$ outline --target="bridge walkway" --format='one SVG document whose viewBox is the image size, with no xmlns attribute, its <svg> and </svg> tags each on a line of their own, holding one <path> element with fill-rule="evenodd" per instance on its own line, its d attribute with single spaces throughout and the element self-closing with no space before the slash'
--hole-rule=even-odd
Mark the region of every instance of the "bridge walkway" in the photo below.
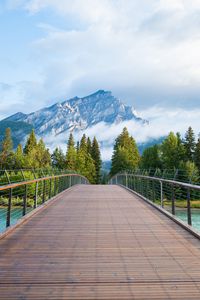
<svg viewBox="0 0 200 300">
<path fill-rule="evenodd" d="M 47 207 L 30 218 L 6 237 L 0 240 L 0 299 L 49 299 L 121 299 L 200 299 L 200 241 L 174 222 L 136 196 L 118 186 L 77 185 L 70 190 L 58 195 L 55 201 L 51 202 Z"/>
</svg>

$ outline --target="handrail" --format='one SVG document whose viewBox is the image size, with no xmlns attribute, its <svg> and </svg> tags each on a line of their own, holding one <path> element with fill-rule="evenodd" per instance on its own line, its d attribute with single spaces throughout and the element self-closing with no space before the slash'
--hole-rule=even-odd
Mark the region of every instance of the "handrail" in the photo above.
<svg viewBox="0 0 200 300">
<path fill-rule="evenodd" d="M 74 185 L 79 184 L 90 184 L 87 178 L 79 174 L 75 173 L 76 174 L 71 173 L 69 174 L 65 174 L 49 176 L 13 183 L 10 183 L 6 185 L 0 186 L 0 232 L 2 232 L 8 227 L 14 224 L 21 218 L 31 211 L 32 211 L 43 204 L 48 200 L 65 190 Z"/>
<path fill-rule="evenodd" d="M 133 176 L 139 178 L 154 180 L 159 182 L 170 183 L 168 184 L 178 185 L 184 187 L 186 187 L 192 189 L 199 190 L 200 192 L 200 186 L 198 185 L 191 184 L 183 182 L 171 180 L 155 177 L 148 176 L 142 175 L 133 174 L 125 173 L 119 173 L 115 175 L 110 178 L 109 183 L 117 177 L 120 176 Z"/>
<path fill-rule="evenodd" d="M 6 185 L 12 183 L 14 183 L 36 179 L 43 178 L 50 176 L 62 175 L 67 174 L 78 174 L 76 171 L 72 170 L 60 170 L 55 168 L 39 169 L 34 169 L 28 168 L 30 169 L 11 169 L 13 170 L 8 169 L 0 170 L 0 186 Z"/>
<path fill-rule="evenodd" d="M 39 179 L 30 180 L 19 182 L 14 183 L 6 185 L 0 186 L 0 191 L 7 190 L 7 189 L 11 189 L 22 186 L 43 181 L 46 180 L 48 180 L 56 178 L 67 177 L 72 176 L 76 176 L 80 178 L 85 179 L 89 184 L 89 182 L 86 177 L 83 176 L 78 174 L 64 174 L 62 175 L 58 175 L 45 177 L 37 178 Z"/>
<path fill-rule="evenodd" d="M 168 211 L 170 210 L 172 215 L 176 216 L 179 211 L 178 209 L 182 207 L 187 209 L 187 221 L 188 225 L 192 225 L 192 211 L 191 206 L 195 205 L 200 209 L 200 186 L 198 185 L 183 182 L 161 178 L 149 176 L 135 174 L 125 173 L 118 173 L 109 180 L 109 184 L 115 184 L 124 186 L 130 189 L 147 200 L 153 202 L 156 206 L 157 204 Z M 199 202 L 196 204 L 192 201 L 194 200 Z"/>
</svg>

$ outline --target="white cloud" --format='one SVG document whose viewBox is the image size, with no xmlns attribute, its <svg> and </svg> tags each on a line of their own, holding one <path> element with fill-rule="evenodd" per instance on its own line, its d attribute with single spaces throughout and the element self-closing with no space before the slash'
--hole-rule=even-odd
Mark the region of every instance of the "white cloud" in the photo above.
<svg viewBox="0 0 200 300">
<path fill-rule="evenodd" d="M 40 37 L 32 41 L 29 59 L 33 61 L 31 72 L 36 73 L 35 80 L 27 82 L 28 75 L 24 72 L 24 82 L 13 84 L 10 90 L 0 90 L 1 104 L 1 112 L 0 117 L 11 114 L 18 110 L 29 112 L 52 102 L 56 99 L 68 98 L 76 95 L 83 96 L 100 89 L 112 90 L 114 95 L 137 107 L 151 107 L 153 103 L 158 103 L 158 107 L 162 107 L 164 101 L 167 109 L 154 107 L 141 112 L 144 118 L 150 119 L 150 125 L 142 128 L 133 122 L 107 127 L 104 123 L 86 131 L 91 135 L 96 135 L 105 145 L 105 156 L 110 154 L 109 141 L 114 139 L 122 129 L 125 124 L 138 142 L 143 142 L 149 137 L 156 138 L 166 134 L 171 130 L 184 132 L 191 123 L 198 132 L 199 111 L 200 103 L 199 95 L 200 91 L 200 0 L 194 0 L 63 0 L 7 0 L 8 9 L 23 9 L 30 14 L 38 15 L 37 26 L 40 31 Z M 54 18 L 42 18 L 39 12 L 48 12 L 50 8 L 54 14 Z M 177 106 L 190 106 L 198 109 L 195 110 L 177 109 Z M 59 143 L 63 143 L 65 137 L 59 136 Z M 52 143 L 51 137 L 46 137 L 50 144 Z M 61 23 L 54 21 L 61 18 Z"/>
<path fill-rule="evenodd" d="M 83 133 L 92 138 L 96 136 L 101 145 L 101 149 L 102 155 L 103 160 L 110 160 L 112 155 L 114 141 L 116 138 L 122 131 L 124 127 L 127 127 L 129 132 L 135 139 L 138 144 L 144 143 L 152 139 L 157 139 L 168 135 L 170 131 L 176 132 L 180 132 L 183 137 L 189 126 L 192 126 L 197 135 L 200 131 L 199 123 L 200 115 L 200 109 L 196 110 L 188 110 L 180 109 L 174 110 L 172 109 L 166 110 L 166 108 L 157 107 L 153 107 L 147 110 L 143 111 L 139 113 L 144 119 L 149 119 L 149 125 L 144 125 L 140 123 L 133 121 L 128 121 L 117 124 L 109 125 L 102 122 L 82 132 L 75 133 L 75 139 L 79 141 Z M 44 137 L 45 141 L 52 151 L 59 144 L 63 150 L 66 151 L 66 143 L 67 139 L 66 132 L 60 135 L 55 137 L 50 136 Z"/>
</svg>

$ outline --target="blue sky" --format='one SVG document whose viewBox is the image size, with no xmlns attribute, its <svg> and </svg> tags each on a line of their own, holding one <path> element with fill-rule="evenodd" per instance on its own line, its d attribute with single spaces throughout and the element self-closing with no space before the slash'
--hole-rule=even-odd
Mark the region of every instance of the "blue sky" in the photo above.
<svg viewBox="0 0 200 300">
<path fill-rule="evenodd" d="M 155 115 L 164 108 L 168 110 L 200 110 L 200 0 L 60 0 L 1 0 L 0 9 L 0 96 L 1 102 L 0 119 L 17 111 L 30 112 L 63 99 L 75 96 L 84 96 L 100 89 L 111 90 L 114 95 L 122 99 L 125 103 L 133 105 L 145 116 L 154 108 Z"/>
</svg>

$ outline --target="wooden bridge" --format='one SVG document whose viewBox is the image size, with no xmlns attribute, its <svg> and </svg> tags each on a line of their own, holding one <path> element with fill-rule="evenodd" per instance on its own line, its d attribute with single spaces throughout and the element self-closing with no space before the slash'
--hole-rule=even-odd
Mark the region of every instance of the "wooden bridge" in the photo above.
<svg viewBox="0 0 200 300">
<path fill-rule="evenodd" d="M 154 299 L 200 299 L 200 241 L 173 221 L 141 199 L 118 186 L 112 186 L 76 185 L 69 190 L 61 193 L 51 202 L 2 239 L 0 241 L 0 299 L 57 299 Z"/>
</svg>

